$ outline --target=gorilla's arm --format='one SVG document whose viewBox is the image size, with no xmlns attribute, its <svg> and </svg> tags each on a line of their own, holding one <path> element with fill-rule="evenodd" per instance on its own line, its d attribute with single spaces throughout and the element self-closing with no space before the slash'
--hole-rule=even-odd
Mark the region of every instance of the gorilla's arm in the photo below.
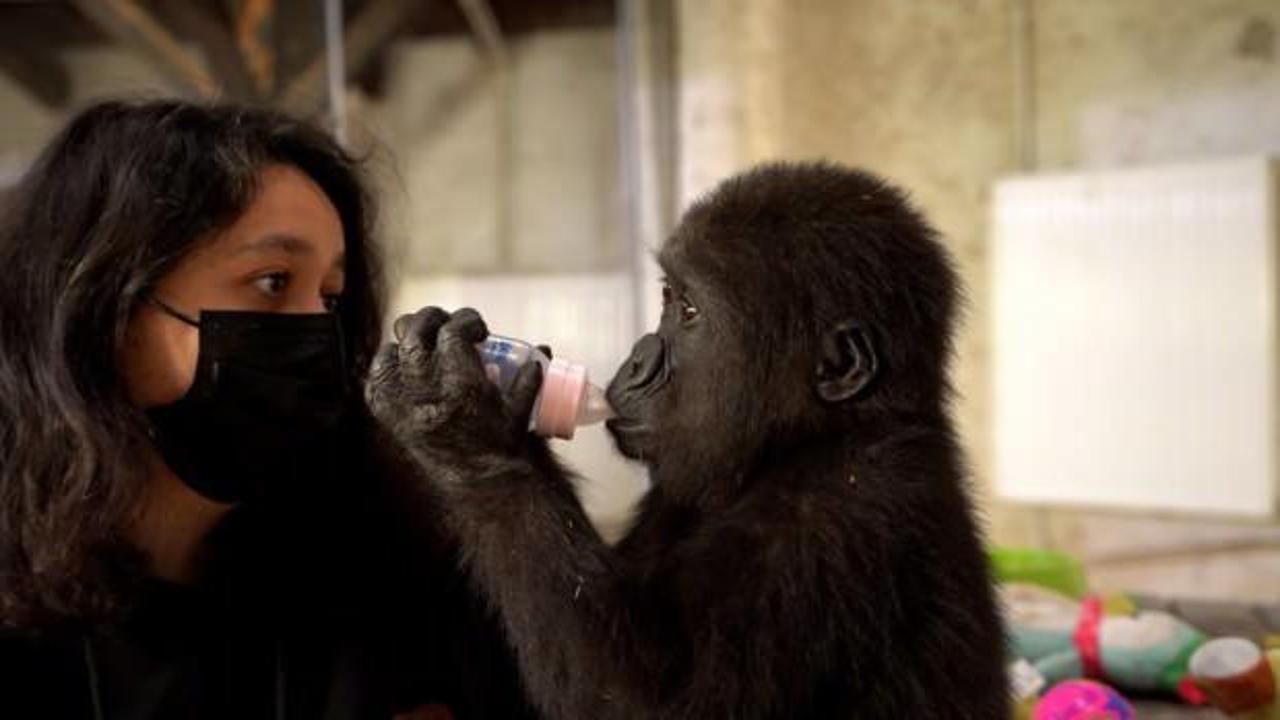
<svg viewBox="0 0 1280 720">
<path fill-rule="evenodd" d="M 854 610 L 838 607 L 852 599 L 811 589 L 839 585 L 840 577 L 823 571 L 824 559 L 801 546 L 806 540 L 774 527 L 768 533 L 723 525 L 666 548 L 665 570 L 643 578 L 625 556 L 614 552 L 596 535 L 566 477 L 551 463 L 515 461 L 501 457 L 472 457 L 466 467 L 425 447 L 414 452 L 443 487 L 451 526 L 465 549 L 468 568 L 502 615 L 533 699 L 552 718 L 612 718 L 805 717 L 804 706 L 818 702 L 822 679 L 839 662 L 830 640 L 847 637 Z"/>
</svg>

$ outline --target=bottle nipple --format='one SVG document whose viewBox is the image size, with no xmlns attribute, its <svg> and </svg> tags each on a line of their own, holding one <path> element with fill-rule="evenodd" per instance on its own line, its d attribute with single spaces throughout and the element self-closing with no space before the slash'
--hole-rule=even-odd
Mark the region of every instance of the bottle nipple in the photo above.
<svg viewBox="0 0 1280 720">
<path fill-rule="evenodd" d="M 579 413 L 577 425 L 586 425 L 598 423 L 614 417 L 615 412 L 607 400 L 604 391 L 596 385 L 587 383 L 585 401 Z"/>
</svg>

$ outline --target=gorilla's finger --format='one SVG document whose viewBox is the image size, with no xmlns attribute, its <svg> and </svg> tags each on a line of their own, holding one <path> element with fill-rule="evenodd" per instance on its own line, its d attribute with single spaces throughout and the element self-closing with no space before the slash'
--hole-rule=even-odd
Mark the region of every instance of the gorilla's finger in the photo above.
<svg viewBox="0 0 1280 720">
<path fill-rule="evenodd" d="M 383 414 L 387 409 L 385 400 L 398 394 L 400 357 L 398 344 L 394 343 L 386 343 L 378 351 L 371 364 L 365 386 L 365 397 L 375 414 Z"/>
<path fill-rule="evenodd" d="M 410 316 L 397 320 L 398 330 L 404 339 L 400 345 L 400 370 L 406 378 L 420 390 L 426 389 L 420 385 L 429 379 L 435 363 L 435 356 L 440 328 L 451 318 L 447 312 L 437 307 L 431 306 L 422 309 Z"/>
<path fill-rule="evenodd" d="M 416 315 L 417 312 L 398 315 L 392 325 L 392 331 L 393 339 L 397 342 L 403 341 L 408 330 L 408 326 Z"/>
<path fill-rule="evenodd" d="M 516 425 L 515 431 L 522 431 L 526 429 L 543 381 L 543 371 L 541 365 L 536 362 L 529 362 L 520 368 L 505 399 L 510 413 Z"/>
<path fill-rule="evenodd" d="M 412 350 L 425 349 L 429 352 L 434 348 L 438 331 L 450 318 L 449 312 L 435 306 L 427 306 L 412 314 L 399 316 L 393 325 L 393 332 L 397 340 L 406 345 Z"/>
<path fill-rule="evenodd" d="M 397 343 L 389 342 L 382 345 L 374 357 L 369 367 L 368 380 L 370 384 L 379 383 L 384 383 L 391 378 L 399 370 L 399 347 Z"/>
<path fill-rule="evenodd" d="M 535 347 L 541 352 L 549 359 L 553 359 L 553 354 L 551 346 L 544 344 L 539 344 Z"/>
<path fill-rule="evenodd" d="M 473 345 L 482 342 L 489 334 L 487 327 L 480 313 L 472 308 L 466 307 L 458 310 L 449 317 L 446 327 L 442 328 L 442 332 L 447 332 L 463 341 Z"/>
<path fill-rule="evenodd" d="M 470 308 L 464 308 L 455 312 L 439 331 L 437 342 L 437 367 L 443 383 L 466 386 L 488 383 L 476 345 L 484 340 L 488 335 L 487 327 L 478 312 Z"/>
</svg>

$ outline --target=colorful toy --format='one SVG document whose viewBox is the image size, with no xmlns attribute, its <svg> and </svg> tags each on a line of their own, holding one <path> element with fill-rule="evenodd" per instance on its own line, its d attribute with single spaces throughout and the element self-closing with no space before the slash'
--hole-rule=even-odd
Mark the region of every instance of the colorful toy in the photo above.
<svg viewBox="0 0 1280 720">
<path fill-rule="evenodd" d="M 1002 585 L 1001 591 L 1014 654 L 1028 660 L 1051 686 L 1066 680 L 1087 677 L 1098 678 L 1126 690 L 1173 692 L 1192 702 L 1203 702 L 1203 696 L 1187 678 L 1188 659 L 1205 640 L 1201 633 L 1180 619 L 1160 611 L 1139 611 L 1129 602 L 1104 602 L 1099 596 L 1088 596 L 1081 602 L 1045 588 L 1019 583 Z"/>
<path fill-rule="evenodd" d="M 1086 680 L 1074 680 L 1058 684 L 1042 697 L 1035 707 L 1032 720 L 1133 720 L 1136 716 L 1132 707 L 1118 692 L 1103 684 Z"/>
</svg>

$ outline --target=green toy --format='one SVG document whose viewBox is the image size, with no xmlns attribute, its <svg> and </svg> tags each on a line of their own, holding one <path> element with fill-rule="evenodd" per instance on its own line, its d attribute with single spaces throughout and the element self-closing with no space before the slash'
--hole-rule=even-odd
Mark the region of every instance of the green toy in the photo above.
<svg viewBox="0 0 1280 720">
<path fill-rule="evenodd" d="M 1048 588 L 1073 598 L 1082 598 L 1086 593 L 1086 584 L 1083 568 L 1077 560 L 1066 553 L 1038 548 L 1018 547 L 993 547 L 988 553 L 994 577 L 999 583 L 1028 583 Z"/>
</svg>

